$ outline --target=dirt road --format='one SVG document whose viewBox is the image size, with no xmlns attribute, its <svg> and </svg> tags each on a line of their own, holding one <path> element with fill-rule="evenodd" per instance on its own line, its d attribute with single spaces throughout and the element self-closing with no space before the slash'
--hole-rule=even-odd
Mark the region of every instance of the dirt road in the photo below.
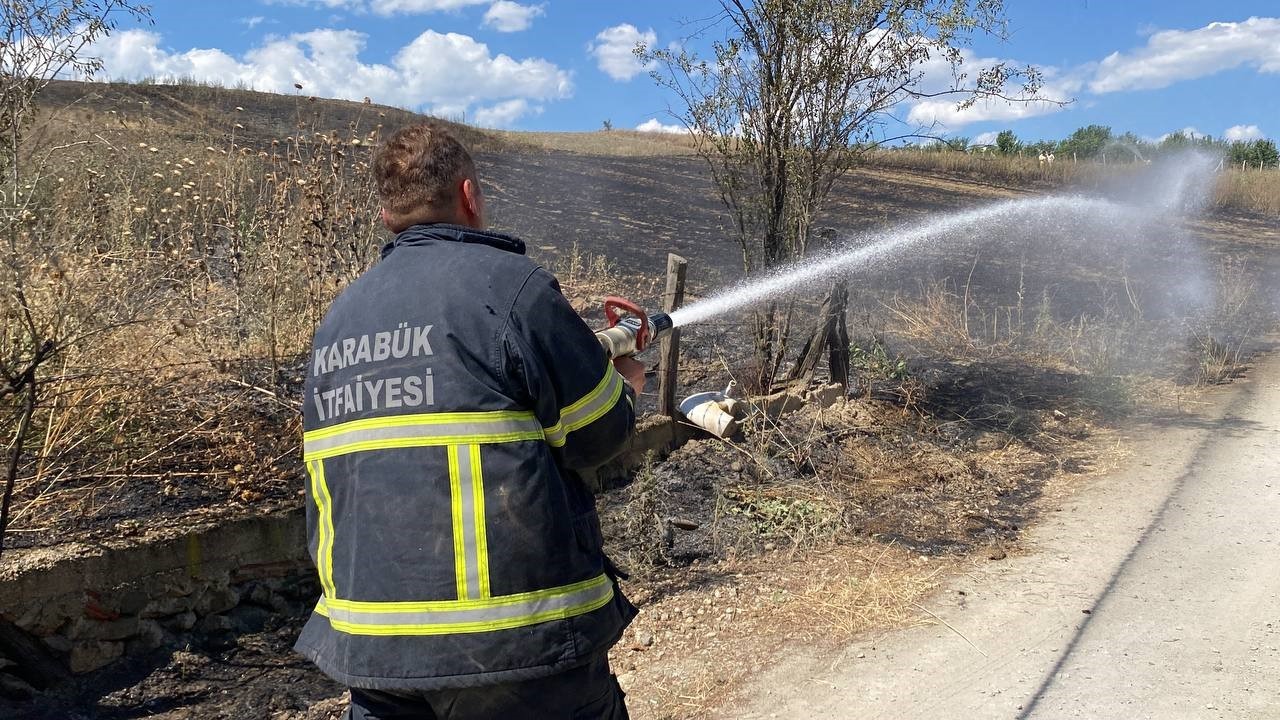
<svg viewBox="0 0 1280 720">
<path fill-rule="evenodd" d="M 1028 535 L 1028 553 L 980 566 L 952 580 L 923 606 L 938 622 L 859 641 L 832 655 L 803 650 L 745 689 L 721 714 L 727 718 L 1041 719 L 1072 718 L 1280 718 L 1280 356 L 1263 360 L 1249 378 L 1219 392 L 1196 417 L 1142 433 L 1129 463 L 1074 494 Z"/>
</svg>

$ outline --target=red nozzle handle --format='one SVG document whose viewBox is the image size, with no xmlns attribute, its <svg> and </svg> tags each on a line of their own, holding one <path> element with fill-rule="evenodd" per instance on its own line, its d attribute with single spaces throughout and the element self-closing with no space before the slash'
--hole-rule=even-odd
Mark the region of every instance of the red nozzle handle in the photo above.
<svg viewBox="0 0 1280 720">
<path fill-rule="evenodd" d="M 649 321 L 646 312 L 634 303 L 623 298 L 615 296 L 609 296 L 604 299 L 604 311 L 610 327 L 616 326 L 622 318 L 617 311 L 621 310 L 638 318 L 640 322 L 635 341 L 637 352 L 643 350 L 648 343 Z"/>
</svg>

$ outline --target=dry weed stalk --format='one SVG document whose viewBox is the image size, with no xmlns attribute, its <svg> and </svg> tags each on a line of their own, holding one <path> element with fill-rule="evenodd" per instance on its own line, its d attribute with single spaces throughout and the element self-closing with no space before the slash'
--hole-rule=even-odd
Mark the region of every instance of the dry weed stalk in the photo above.
<svg viewBox="0 0 1280 720">
<path fill-rule="evenodd" d="M 315 133 L 301 115 L 290 138 L 258 147 L 230 139 L 188 144 L 162 137 L 127 140 L 129 131 L 67 142 L 68 126 L 24 151 L 24 158 L 51 158 L 57 163 L 31 165 L 22 189 L 28 210 L 17 217 L 15 259 L 29 308 L 37 330 L 62 339 L 59 368 L 44 379 L 44 404 L 31 420 L 33 435 L 42 439 L 39 452 L 25 456 L 16 473 L 16 526 L 56 527 L 172 501 L 175 509 L 218 486 L 243 502 L 253 502 L 291 479 L 297 428 L 293 398 L 302 380 L 297 363 L 322 312 L 336 293 L 374 259 L 378 245 L 377 204 L 368 176 L 369 151 L 378 141 L 380 126 L 366 130 L 354 122 L 345 133 Z"/>
</svg>

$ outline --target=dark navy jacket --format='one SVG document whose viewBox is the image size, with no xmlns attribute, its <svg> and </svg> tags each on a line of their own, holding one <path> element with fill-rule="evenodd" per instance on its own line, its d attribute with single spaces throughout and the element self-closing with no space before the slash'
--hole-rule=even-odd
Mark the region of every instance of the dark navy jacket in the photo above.
<svg viewBox="0 0 1280 720">
<path fill-rule="evenodd" d="M 574 471 L 602 463 L 620 451 L 634 427 L 633 396 L 587 327 L 561 294 L 554 278 L 524 257 L 524 244 L 516 238 L 449 225 L 420 225 L 402 232 L 383 251 L 383 260 L 341 293 L 316 332 L 305 391 L 304 458 L 308 468 L 308 540 L 324 592 L 296 647 L 335 680 L 359 688 L 422 690 L 477 686 L 542 677 L 580 665 L 608 651 L 635 613 L 606 567 L 593 499 Z"/>
</svg>

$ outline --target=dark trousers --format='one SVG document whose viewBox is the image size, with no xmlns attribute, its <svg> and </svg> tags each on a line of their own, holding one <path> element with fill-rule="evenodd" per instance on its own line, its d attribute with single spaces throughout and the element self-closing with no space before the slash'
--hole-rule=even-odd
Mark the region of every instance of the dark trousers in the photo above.
<svg viewBox="0 0 1280 720">
<path fill-rule="evenodd" d="M 351 704 L 343 720 L 628 720 L 623 694 L 609 668 L 607 658 L 603 657 L 586 665 L 541 679 L 485 687 L 424 692 L 394 692 L 351 689 Z"/>
</svg>

